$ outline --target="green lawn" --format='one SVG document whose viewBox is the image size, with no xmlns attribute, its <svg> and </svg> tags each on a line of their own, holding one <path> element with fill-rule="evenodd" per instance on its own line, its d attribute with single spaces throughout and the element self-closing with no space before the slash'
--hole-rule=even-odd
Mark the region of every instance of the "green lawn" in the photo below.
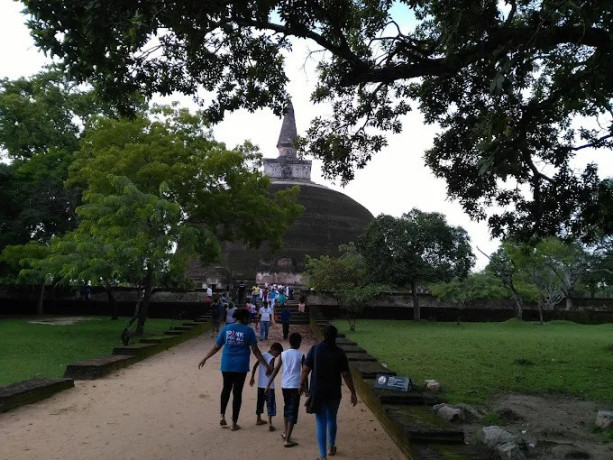
<svg viewBox="0 0 613 460">
<path fill-rule="evenodd" d="M 347 322 L 336 321 L 339 331 L 358 344 L 400 376 L 409 376 L 419 385 L 423 385 L 425 379 L 437 379 L 443 388 L 445 398 L 452 402 L 480 403 L 495 393 L 514 392 L 538 394 L 569 394 L 597 401 L 613 402 L 613 324 L 585 325 L 562 321 L 554 321 L 541 325 L 513 320 L 501 323 L 446 323 L 380 320 L 359 320 L 355 332 L 349 332 Z"/>
<path fill-rule="evenodd" d="M 37 318 L 19 319 L 0 319 L 0 385 L 41 377 L 55 378 L 63 377 L 67 364 L 93 358 L 111 355 L 113 347 L 121 345 L 120 335 L 129 318 L 122 318 L 114 321 L 106 317 L 88 317 L 87 320 L 68 325 L 44 324 L 32 324 Z M 158 319 L 149 319 L 145 325 L 146 335 L 159 335 L 172 326 L 174 320 Z"/>
</svg>

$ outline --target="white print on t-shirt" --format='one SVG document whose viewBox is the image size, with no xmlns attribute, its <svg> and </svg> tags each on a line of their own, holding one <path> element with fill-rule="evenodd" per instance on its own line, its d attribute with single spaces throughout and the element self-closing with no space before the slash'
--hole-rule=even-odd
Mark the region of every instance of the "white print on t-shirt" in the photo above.
<svg viewBox="0 0 613 460">
<path fill-rule="evenodd" d="M 243 344 L 245 341 L 244 332 L 239 331 L 229 330 L 230 331 L 226 331 L 226 343 L 229 344 L 236 344 L 234 345 Z"/>
</svg>

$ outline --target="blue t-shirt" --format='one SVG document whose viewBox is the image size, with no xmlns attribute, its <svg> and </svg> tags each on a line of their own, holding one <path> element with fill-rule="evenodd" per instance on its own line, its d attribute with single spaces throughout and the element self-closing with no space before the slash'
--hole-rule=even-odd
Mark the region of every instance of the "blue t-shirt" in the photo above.
<svg viewBox="0 0 613 460">
<path fill-rule="evenodd" d="M 250 372 L 249 358 L 251 352 L 250 347 L 258 343 L 254 330 L 247 326 L 241 323 L 234 323 L 224 326 L 216 340 L 216 344 L 223 347 L 221 363 L 221 372 Z"/>
</svg>

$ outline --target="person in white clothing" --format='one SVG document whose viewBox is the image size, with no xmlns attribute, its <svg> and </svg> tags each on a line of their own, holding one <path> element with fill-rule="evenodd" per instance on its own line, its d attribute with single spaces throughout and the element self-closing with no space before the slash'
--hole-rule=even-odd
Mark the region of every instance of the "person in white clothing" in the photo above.
<svg viewBox="0 0 613 460">
<path fill-rule="evenodd" d="M 273 371 L 270 376 L 268 384 L 266 388 L 267 393 L 270 389 L 274 379 L 282 366 L 283 368 L 281 383 L 282 392 L 284 400 L 284 416 L 285 430 L 282 434 L 285 447 L 292 447 L 298 444 L 291 439 L 294 426 L 297 423 L 300 404 L 300 383 L 302 368 L 305 359 L 303 353 L 299 350 L 303 336 L 295 332 L 289 335 L 290 348 L 282 353 L 279 357 Z"/>
<path fill-rule="evenodd" d="M 266 404 L 269 428 L 271 432 L 276 430 L 272 423 L 272 417 L 276 415 L 276 399 L 274 389 L 274 382 L 270 387 L 268 392 L 265 391 L 269 381 L 269 370 L 258 362 L 256 361 L 252 370 L 250 382 L 250 386 L 254 386 L 255 382 L 255 373 L 259 366 L 256 410 L 256 425 L 265 425 L 267 422 L 260 417 L 264 410 L 264 402 Z M 274 368 L 274 360 L 283 352 L 283 348 L 280 343 L 276 342 L 271 345 L 269 352 L 263 353 L 264 358 L 268 364 L 270 368 Z"/>
<path fill-rule="evenodd" d="M 260 340 L 262 341 L 268 339 L 269 329 L 272 316 L 274 311 L 266 302 L 259 310 L 258 321 L 259 319 L 260 333 Z"/>
</svg>

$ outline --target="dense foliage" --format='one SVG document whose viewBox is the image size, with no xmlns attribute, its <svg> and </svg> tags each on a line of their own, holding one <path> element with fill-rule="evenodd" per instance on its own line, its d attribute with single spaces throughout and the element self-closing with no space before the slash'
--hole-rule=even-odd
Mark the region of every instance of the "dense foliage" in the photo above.
<svg viewBox="0 0 613 460">
<path fill-rule="evenodd" d="M 357 245 L 369 268 L 371 278 L 377 282 L 384 282 L 399 287 L 410 287 L 413 294 L 414 310 L 415 319 L 420 319 L 420 313 L 417 292 L 418 286 L 428 283 L 449 281 L 455 278 L 463 279 L 468 275 L 475 259 L 470 246 L 470 238 L 463 228 L 448 225 L 444 216 L 438 213 L 427 213 L 417 209 L 413 209 L 399 218 L 387 215 L 379 215 L 368 227 L 365 233 L 358 241 Z"/>
<path fill-rule="evenodd" d="M 69 74 L 80 81 L 91 80 L 102 94 L 126 110 L 132 109 L 124 94 L 167 94 L 177 91 L 196 96 L 201 88 L 208 91 L 202 100 L 212 121 L 220 120 L 228 110 L 269 106 L 279 115 L 286 99 L 284 56 L 298 38 L 307 40 L 323 53 L 310 54 L 318 63 L 318 83 L 311 100 L 331 104 L 332 115 L 314 120 L 304 143 L 305 150 L 324 160 L 324 172 L 348 182 L 386 143 L 384 132 L 401 132 L 403 115 L 418 106 L 427 121 L 441 128 L 424 160 L 436 176 L 446 179 L 449 197 L 459 200 L 466 212 L 476 219 L 487 218 L 494 236 L 513 234 L 527 240 L 534 235 L 571 234 L 588 240 L 602 233 L 613 234 L 613 181 L 600 178 L 594 163 L 576 171 L 571 160 L 585 150 L 605 151 L 613 146 L 611 115 L 613 91 L 613 9 L 609 1 L 586 2 L 519 0 L 472 0 L 454 3 L 444 0 L 267 0 L 207 2 L 153 0 L 148 2 L 103 2 L 91 0 L 23 0 L 37 46 L 64 60 Z"/>
<path fill-rule="evenodd" d="M 388 287 L 382 283 L 373 283 L 370 274 L 370 270 L 364 258 L 356 249 L 355 244 L 339 246 L 340 257 L 322 256 L 316 259 L 307 257 L 306 272 L 307 284 L 310 288 L 331 293 L 338 303 L 340 308 L 345 311 L 351 330 L 355 330 L 357 319 L 361 311 Z"/>
</svg>

